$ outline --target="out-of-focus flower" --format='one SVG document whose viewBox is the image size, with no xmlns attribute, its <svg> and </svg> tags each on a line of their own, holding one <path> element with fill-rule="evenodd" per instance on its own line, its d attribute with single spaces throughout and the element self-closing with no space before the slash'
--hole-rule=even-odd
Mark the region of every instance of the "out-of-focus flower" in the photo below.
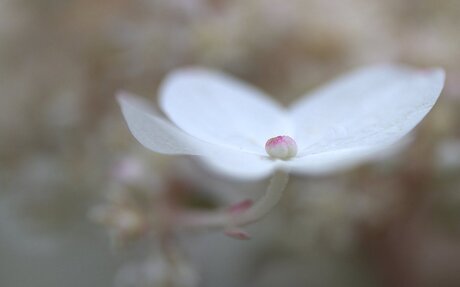
<svg viewBox="0 0 460 287">
<path fill-rule="evenodd" d="M 114 179 L 120 182 L 120 183 L 129 184 L 135 183 L 141 181 L 145 175 L 145 168 L 141 161 L 134 159 L 136 158 L 126 157 L 117 162 L 112 171 L 112 175 Z"/>
<path fill-rule="evenodd" d="M 91 210 L 90 217 L 93 220 L 108 227 L 114 245 L 122 246 L 130 240 L 138 239 L 147 233 L 151 224 L 148 218 L 148 213 L 143 210 L 140 206 L 136 205 L 135 201 L 125 192 L 117 192 L 109 193 L 107 203 L 103 205 L 97 206 Z"/>
<path fill-rule="evenodd" d="M 166 286 L 189 287 L 198 286 L 199 279 L 200 279 L 197 273 L 190 264 L 182 258 L 176 256 L 173 262 L 169 262 L 163 258 L 153 257 L 155 258 L 150 258 L 144 262 L 140 262 L 128 264 L 122 267 L 115 279 L 114 286 L 119 287 L 146 286 Z"/>
<path fill-rule="evenodd" d="M 138 141 L 148 148 L 158 153 L 198 155 L 214 169 L 238 178 L 258 178 L 266 176 L 277 170 L 289 170 L 305 174 L 315 174 L 329 172 L 359 163 L 372 157 L 379 151 L 386 149 L 399 140 L 414 128 L 432 108 L 441 92 L 445 77 L 443 69 L 416 70 L 405 66 L 381 65 L 358 70 L 345 76 L 301 99 L 286 109 L 264 96 L 263 92 L 221 73 L 200 68 L 184 69 L 174 72 L 166 78 L 160 90 L 160 106 L 174 124 L 167 121 L 152 107 L 143 100 L 122 92 L 117 96 L 129 128 Z"/>
</svg>

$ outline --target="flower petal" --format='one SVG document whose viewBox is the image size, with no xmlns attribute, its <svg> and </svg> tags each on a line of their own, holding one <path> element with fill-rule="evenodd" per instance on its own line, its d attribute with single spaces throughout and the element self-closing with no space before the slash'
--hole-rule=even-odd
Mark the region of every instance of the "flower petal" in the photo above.
<svg viewBox="0 0 460 287">
<path fill-rule="evenodd" d="M 213 156 L 206 156 L 201 158 L 204 163 L 212 170 L 216 170 L 225 175 L 245 180 L 251 180 L 260 179 L 269 176 L 275 169 L 277 167 L 276 162 L 271 160 L 266 157 L 248 153 L 236 151 L 224 148 L 221 153 L 216 152 Z"/>
<path fill-rule="evenodd" d="M 188 133 L 198 138 L 208 142 L 261 155 L 265 154 L 264 146 L 268 139 L 278 135 L 289 134 L 289 124 L 285 110 L 267 97 L 260 91 L 224 74 L 199 68 L 190 68 L 177 71 L 168 76 L 162 86 L 160 94 L 160 105 L 164 111 L 175 124 Z"/>
<path fill-rule="evenodd" d="M 295 139 L 299 146 L 299 156 L 303 156 L 341 150 L 352 150 L 364 148 L 390 145 L 400 139 L 418 124 L 434 105 L 441 92 L 445 78 L 444 71 L 440 69 L 422 70 L 416 70 L 402 66 L 383 65 L 359 70 L 334 82 L 330 85 L 318 90 L 308 97 L 301 100 L 291 107 L 291 115 L 296 126 Z"/>
<path fill-rule="evenodd" d="M 346 168 L 352 167 L 364 161 L 377 158 L 384 154 L 391 153 L 395 147 L 395 149 L 399 147 L 399 145 L 391 145 L 387 147 L 378 146 L 352 149 L 345 149 L 310 155 L 293 159 L 284 163 L 283 164 L 295 173 L 314 175 L 320 175 L 340 171 Z"/>
<path fill-rule="evenodd" d="M 120 92 L 117 97 L 119 103 L 126 121 L 131 132 L 136 139 L 147 148 L 162 154 L 178 154 L 201 155 L 204 147 L 209 144 L 202 142 L 186 134 L 160 117 L 153 107 L 141 98 L 129 94 L 125 92 Z"/>
<path fill-rule="evenodd" d="M 129 94 L 125 92 L 120 92 L 117 96 L 120 105 L 124 116 L 130 130 L 136 139 L 146 147 L 156 152 L 164 154 L 176 154 L 199 155 L 201 160 L 214 170 L 230 176 L 245 179 L 251 179 L 260 178 L 269 175 L 274 168 L 274 164 L 267 159 L 260 156 L 208 143 L 190 136 L 162 118 L 151 105 L 141 98 Z"/>
</svg>

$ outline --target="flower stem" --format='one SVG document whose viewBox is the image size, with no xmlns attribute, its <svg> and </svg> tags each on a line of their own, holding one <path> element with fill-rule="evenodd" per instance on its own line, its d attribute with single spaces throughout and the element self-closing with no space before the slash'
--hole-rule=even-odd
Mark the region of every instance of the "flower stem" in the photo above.
<svg viewBox="0 0 460 287">
<path fill-rule="evenodd" d="M 239 212 L 230 212 L 227 210 L 212 212 L 183 212 L 176 217 L 176 223 L 182 227 L 195 228 L 227 228 L 225 229 L 240 227 L 256 222 L 265 216 L 280 200 L 289 180 L 289 174 L 285 171 L 276 171 L 270 181 L 270 183 L 264 195 L 255 202 L 252 206 Z"/>
</svg>

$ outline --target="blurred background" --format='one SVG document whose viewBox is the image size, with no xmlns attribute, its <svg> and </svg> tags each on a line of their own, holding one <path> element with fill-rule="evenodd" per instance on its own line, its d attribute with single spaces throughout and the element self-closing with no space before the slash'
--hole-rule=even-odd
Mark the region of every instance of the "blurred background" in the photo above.
<svg viewBox="0 0 460 287">
<path fill-rule="evenodd" d="M 107 286 L 123 287 L 330 286 L 405 286 L 460 286 L 460 95 L 460 2 L 455 0 L 305 0 L 66 0 L 0 0 L 0 287 Z M 216 208 L 248 197 L 256 198 L 268 182 L 233 182 L 209 172 L 188 157 L 164 157 L 150 152 L 137 143 L 128 131 L 114 97 L 115 90 L 126 89 L 156 102 L 156 91 L 161 80 L 170 70 L 187 65 L 201 65 L 222 70 L 260 87 L 286 106 L 308 91 L 355 67 L 388 61 L 406 63 L 421 67 L 440 66 L 446 68 L 447 80 L 443 94 L 434 109 L 417 129 L 414 142 L 398 154 L 342 173 L 320 178 L 293 177 L 281 203 L 265 220 L 249 228 L 254 238 L 249 241 L 236 241 L 218 232 L 189 232 L 176 229 L 163 220 L 166 207 Z"/>
</svg>

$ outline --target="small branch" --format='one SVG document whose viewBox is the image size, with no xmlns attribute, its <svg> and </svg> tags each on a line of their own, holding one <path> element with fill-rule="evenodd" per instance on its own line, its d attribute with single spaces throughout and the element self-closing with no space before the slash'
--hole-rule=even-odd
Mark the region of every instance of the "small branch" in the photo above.
<svg viewBox="0 0 460 287">
<path fill-rule="evenodd" d="M 272 178 L 266 192 L 258 201 L 253 204 L 247 200 L 236 204 L 226 210 L 211 212 L 184 212 L 179 214 L 175 219 L 174 223 L 180 227 L 193 228 L 223 228 L 227 230 L 238 230 L 238 228 L 256 222 L 262 218 L 277 205 L 286 187 L 289 180 L 289 176 L 288 172 L 282 171 L 277 171 Z"/>
</svg>

